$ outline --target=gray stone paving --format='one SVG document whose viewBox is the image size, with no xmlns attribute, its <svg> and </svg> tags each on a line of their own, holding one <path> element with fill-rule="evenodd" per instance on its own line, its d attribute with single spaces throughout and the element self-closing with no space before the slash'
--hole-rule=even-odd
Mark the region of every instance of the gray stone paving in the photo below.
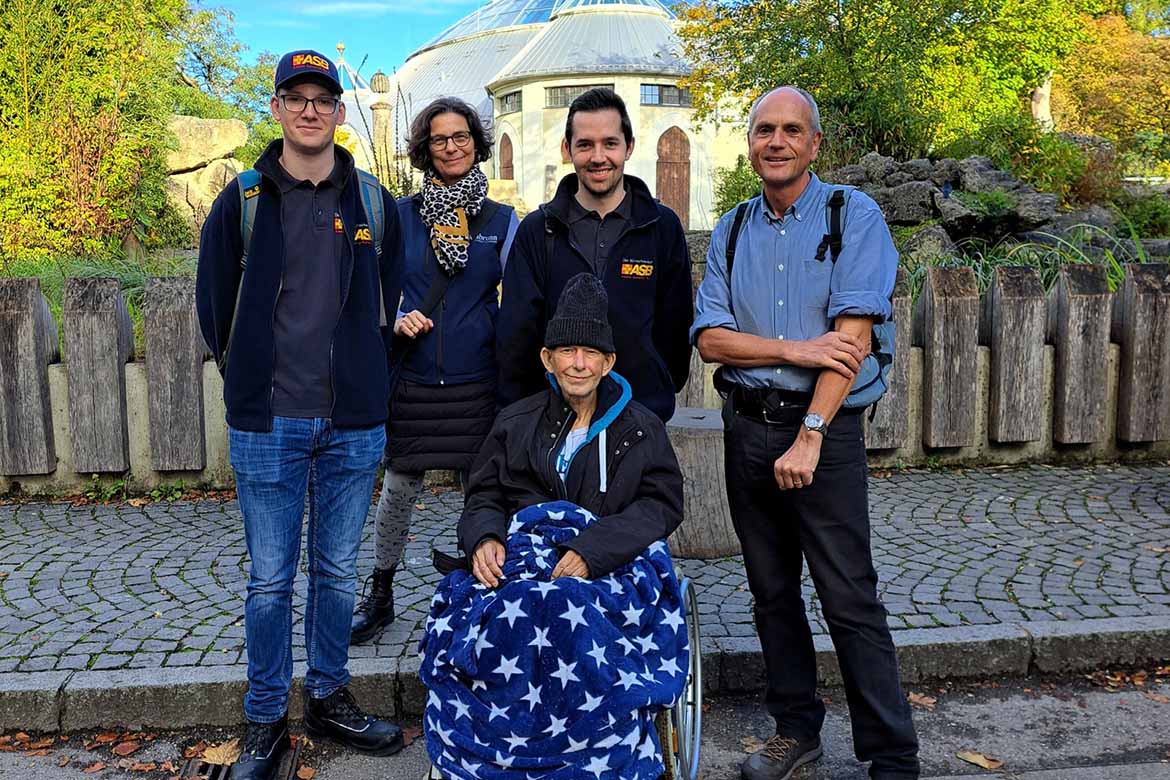
<svg viewBox="0 0 1170 780">
<path fill-rule="evenodd" d="M 1170 614 L 1170 466 L 1137 466 L 896 472 L 870 481 L 874 552 L 892 630 Z M 0 672 L 138 669 L 244 664 L 243 595 L 247 564 L 237 503 L 205 501 L 131 506 L 30 503 L 0 506 Z M 453 553 L 454 526 L 462 500 L 457 492 L 424 495 L 396 591 L 401 617 L 374 644 L 352 648 L 352 658 L 396 657 L 414 652 L 426 608 L 438 577 L 429 564 L 432 546 Z M 704 634 L 711 637 L 753 636 L 751 602 L 738 557 L 719 560 L 677 562 L 678 568 L 698 585 Z M 305 658 L 301 630 L 305 580 L 300 576 L 296 585 L 295 659 Z M 806 582 L 806 599 L 815 633 L 824 633 L 824 625 L 812 586 Z M 362 574 L 372 569 L 371 522 L 359 564 Z"/>
</svg>

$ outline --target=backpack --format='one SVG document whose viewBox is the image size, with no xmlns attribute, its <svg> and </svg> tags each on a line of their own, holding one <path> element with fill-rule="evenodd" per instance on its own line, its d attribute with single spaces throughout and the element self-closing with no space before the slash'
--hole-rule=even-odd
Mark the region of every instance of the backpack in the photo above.
<svg viewBox="0 0 1170 780">
<path fill-rule="evenodd" d="M 871 334 L 871 353 L 863 362 L 849 394 L 843 402 L 843 408 L 860 409 L 875 405 L 887 390 L 894 357 L 896 330 L 892 315 L 883 322 L 873 326 Z M 834 266 L 842 247 L 842 240 L 848 201 L 852 189 L 837 188 L 833 191 L 826 204 L 826 232 L 817 248 L 816 259 L 823 262 L 827 251 Z M 730 302 L 731 281 L 737 241 L 748 206 L 746 200 L 737 207 L 727 242 L 726 253 L 726 267 Z M 734 318 L 734 306 L 732 302 L 731 312 Z M 870 414 L 871 421 L 877 407 Z"/>
</svg>

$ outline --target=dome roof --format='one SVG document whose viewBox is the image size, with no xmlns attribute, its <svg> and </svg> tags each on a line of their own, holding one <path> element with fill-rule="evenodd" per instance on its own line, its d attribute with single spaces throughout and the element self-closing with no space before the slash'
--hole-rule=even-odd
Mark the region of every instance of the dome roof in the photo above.
<svg viewBox="0 0 1170 780">
<path fill-rule="evenodd" d="M 661 11 L 673 18 L 674 14 L 661 0 L 492 0 L 453 24 L 417 51 L 413 56 L 441 43 L 466 36 L 509 27 L 547 22 L 560 13 L 578 8 L 601 6 L 631 6 Z"/>
</svg>

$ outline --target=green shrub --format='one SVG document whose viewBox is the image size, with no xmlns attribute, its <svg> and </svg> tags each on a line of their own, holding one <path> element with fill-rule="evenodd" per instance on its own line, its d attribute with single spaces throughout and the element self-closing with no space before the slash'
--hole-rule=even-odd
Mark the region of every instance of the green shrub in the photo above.
<svg viewBox="0 0 1170 780">
<path fill-rule="evenodd" d="M 1144 196 L 1121 196 L 1114 201 L 1115 208 L 1124 221 L 1130 225 L 1137 238 L 1170 238 L 1170 195 L 1152 193 Z"/>
<path fill-rule="evenodd" d="M 744 155 L 738 155 L 734 168 L 717 168 L 715 186 L 715 213 L 721 215 L 734 208 L 739 202 L 758 195 L 761 190 L 761 181 Z"/>
<path fill-rule="evenodd" d="M 1010 193 L 1000 190 L 995 190 L 986 192 L 975 192 L 955 191 L 952 196 L 981 217 L 996 218 L 1001 217 L 1011 212 L 1016 207 L 1016 200 Z"/>
</svg>

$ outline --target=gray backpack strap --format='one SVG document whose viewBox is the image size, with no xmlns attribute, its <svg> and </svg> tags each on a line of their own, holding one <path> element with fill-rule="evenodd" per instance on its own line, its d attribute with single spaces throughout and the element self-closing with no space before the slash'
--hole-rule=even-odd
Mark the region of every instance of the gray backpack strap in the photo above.
<svg viewBox="0 0 1170 780">
<path fill-rule="evenodd" d="M 242 244 L 241 267 L 246 268 L 252 240 L 260 191 L 261 175 L 256 169 L 248 169 L 238 175 L 239 194 L 241 211 L 241 236 Z"/>
<path fill-rule="evenodd" d="M 372 237 L 376 253 L 380 257 L 382 253 L 382 245 L 384 237 L 385 221 L 385 211 L 381 184 L 374 175 L 361 169 L 357 169 L 359 188 L 364 210 L 371 229 Z"/>
</svg>

